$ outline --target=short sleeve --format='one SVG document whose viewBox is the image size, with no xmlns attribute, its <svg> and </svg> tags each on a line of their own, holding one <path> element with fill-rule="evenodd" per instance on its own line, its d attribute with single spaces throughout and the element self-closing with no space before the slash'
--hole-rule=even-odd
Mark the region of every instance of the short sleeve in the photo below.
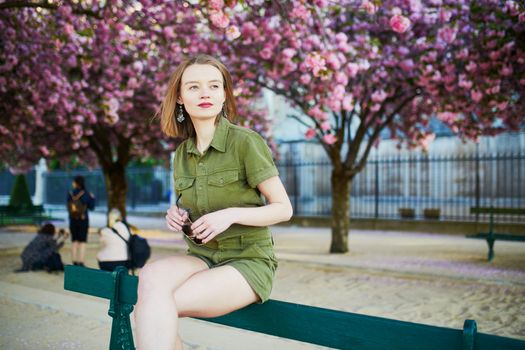
<svg viewBox="0 0 525 350">
<path fill-rule="evenodd" d="M 244 157 L 244 164 L 248 183 L 250 187 L 254 188 L 259 184 L 264 181 L 279 174 L 273 160 L 271 151 L 262 137 L 254 132 L 248 134 L 243 145 Z"/>
</svg>

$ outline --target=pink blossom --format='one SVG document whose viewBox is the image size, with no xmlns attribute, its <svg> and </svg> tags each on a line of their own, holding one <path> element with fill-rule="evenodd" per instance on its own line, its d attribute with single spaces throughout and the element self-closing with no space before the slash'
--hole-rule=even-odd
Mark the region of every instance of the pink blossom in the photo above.
<svg viewBox="0 0 525 350">
<path fill-rule="evenodd" d="M 321 123 L 321 129 L 324 131 L 330 130 L 332 127 L 331 128 L 331 123 L 328 121 L 324 121 L 326 122 Z"/>
<path fill-rule="evenodd" d="M 282 52 L 282 54 L 285 58 L 290 59 L 294 57 L 296 55 L 297 51 L 295 49 L 291 48 L 285 48 Z"/>
<path fill-rule="evenodd" d="M 509 66 L 503 66 L 501 70 L 501 74 L 504 76 L 508 76 L 512 75 L 513 71 L 513 70 L 512 66 L 508 65 Z"/>
<path fill-rule="evenodd" d="M 359 65 L 355 63 L 348 63 L 346 67 L 346 71 L 349 77 L 352 78 L 356 76 L 359 71 Z"/>
<path fill-rule="evenodd" d="M 337 141 L 337 137 L 335 135 L 331 134 L 327 134 L 323 136 L 323 142 L 330 145 L 335 143 Z"/>
<path fill-rule="evenodd" d="M 329 3 L 328 0 L 314 0 L 314 4 L 319 7 L 322 8 L 327 7 Z"/>
<path fill-rule="evenodd" d="M 483 94 L 477 90 L 472 90 L 471 93 L 471 98 L 472 98 L 474 102 L 478 103 L 482 100 L 483 96 Z"/>
<path fill-rule="evenodd" d="M 524 23 L 525 23 L 525 11 L 520 13 L 518 18 L 519 20 L 519 22 Z"/>
<path fill-rule="evenodd" d="M 222 0 L 209 0 L 208 3 L 209 7 L 217 11 L 221 11 L 224 6 L 224 1 Z"/>
<path fill-rule="evenodd" d="M 370 107 L 370 111 L 376 113 L 374 112 L 378 112 L 381 108 L 381 105 L 377 103 L 376 103 L 371 106 L 373 107 Z"/>
<path fill-rule="evenodd" d="M 168 27 L 164 27 L 162 31 L 163 31 L 164 36 L 168 39 L 172 39 L 176 37 L 175 36 L 174 27 L 172 26 L 166 26 Z"/>
<path fill-rule="evenodd" d="M 505 110 L 507 108 L 508 104 L 508 103 L 509 102 L 505 101 L 503 102 L 502 102 L 498 104 L 497 103 L 497 108 L 501 111 Z"/>
<path fill-rule="evenodd" d="M 343 72 L 339 71 L 335 73 L 335 81 L 340 84 L 344 86 L 346 86 L 348 83 L 348 78 L 346 74 Z"/>
<path fill-rule="evenodd" d="M 475 62 L 471 61 L 470 61 L 468 65 L 465 67 L 468 72 L 472 72 L 477 68 L 477 64 Z"/>
<path fill-rule="evenodd" d="M 373 3 L 367 0 L 363 0 L 363 1 L 360 6 L 360 8 L 366 11 L 367 13 L 372 15 L 376 13 L 377 10 L 377 6 Z"/>
<path fill-rule="evenodd" d="M 345 86 L 340 84 L 337 84 L 334 88 L 332 93 L 332 97 L 339 101 L 340 101 L 344 98 L 345 92 Z"/>
<path fill-rule="evenodd" d="M 338 70 L 341 66 L 341 64 L 336 54 L 335 53 L 331 53 L 327 55 L 326 61 L 329 67 L 334 70 Z"/>
<path fill-rule="evenodd" d="M 320 73 L 326 70 L 326 62 L 324 58 L 322 58 L 320 54 L 316 52 L 312 52 L 314 53 L 309 53 L 306 57 L 304 62 L 303 63 L 304 67 L 312 71 L 314 76 L 319 77 Z"/>
<path fill-rule="evenodd" d="M 310 16 L 310 12 L 308 10 L 304 5 L 297 1 L 295 1 L 293 5 L 293 9 L 290 13 L 290 17 L 294 18 L 298 18 L 303 20 L 307 20 Z"/>
<path fill-rule="evenodd" d="M 310 75 L 305 73 L 301 75 L 299 81 L 300 79 L 301 84 L 305 85 L 309 83 L 310 83 L 311 79 L 311 76 Z"/>
<path fill-rule="evenodd" d="M 423 6 L 421 2 L 421 0 L 410 0 L 410 7 L 411 11 L 417 13 L 422 11 L 423 10 Z"/>
<path fill-rule="evenodd" d="M 447 23 L 449 22 L 452 15 L 452 13 L 451 12 L 446 10 L 447 9 L 441 9 L 439 12 L 439 18 L 442 22 Z"/>
<path fill-rule="evenodd" d="M 238 27 L 234 25 L 232 25 L 227 28 L 225 32 L 226 34 L 227 39 L 230 41 L 232 41 L 240 37 L 241 33 Z"/>
<path fill-rule="evenodd" d="M 401 60 L 400 67 L 403 71 L 408 72 L 412 71 L 414 68 L 415 67 L 414 62 L 412 59 L 406 59 L 402 61 Z"/>
<path fill-rule="evenodd" d="M 266 47 L 261 50 L 259 54 L 263 59 L 270 59 L 272 57 L 272 53 L 273 53 L 271 49 Z"/>
<path fill-rule="evenodd" d="M 75 33 L 75 29 L 74 28 L 71 24 L 67 23 L 64 25 L 64 29 L 65 35 L 66 33 L 69 37 L 70 36 Z"/>
<path fill-rule="evenodd" d="M 437 119 L 438 119 L 442 121 L 447 124 L 451 124 L 455 122 L 458 117 L 458 113 L 448 112 L 440 112 L 436 114 Z"/>
<path fill-rule="evenodd" d="M 59 95 L 56 93 L 54 93 L 49 97 L 48 102 L 52 105 L 58 104 L 57 103 L 59 99 Z"/>
<path fill-rule="evenodd" d="M 347 94 L 343 99 L 342 104 L 342 108 L 347 111 L 351 111 L 354 107 L 353 102 L 353 97 L 351 94 Z"/>
<path fill-rule="evenodd" d="M 308 114 L 314 118 L 320 121 L 323 121 L 328 119 L 328 117 L 327 113 L 323 111 L 319 105 L 316 105 L 308 111 Z"/>
<path fill-rule="evenodd" d="M 325 103 L 327 107 L 331 110 L 335 112 L 340 112 L 342 107 L 341 100 L 333 97 L 325 100 Z"/>
<path fill-rule="evenodd" d="M 305 139 L 309 140 L 315 137 L 316 135 L 316 130 L 314 128 L 310 128 L 306 131 L 305 135 Z"/>
<path fill-rule="evenodd" d="M 450 44 L 455 40 L 457 32 L 457 28 L 445 27 L 443 28 L 442 28 L 438 31 L 438 35 L 439 39 L 446 43 Z"/>
<path fill-rule="evenodd" d="M 230 22 L 229 18 L 221 11 L 211 11 L 210 16 L 209 16 L 211 21 L 213 25 L 219 28 L 227 28 Z"/>
<path fill-rule="evenodd" d="M 407 31 L 410 25 L 410 21 L 408 18 L 401 15 L 394 15 L 390 20 L 390 25 L 392 29 L 393 30 L 398 33 L 403 33 Z"/>
<path fill-rule="evenodd" d="M 505 6 L 506 11 L 507 11 L 513 16 L 515 16 L 519 14 L 520 7 L 519 6 L 515 1 L 506 1 Z"/>
<path fill-rule="evenodd" d="M 348 37 L 345 33 L 341 32 L 340 32 L 335 35 L 336 42 L 340 43 L 341 42 L 346 42 L 348 41 Z"/>
<path fill-rule="evenodd" d="M 48 148 L 45 146 L 40 146 L 39 148 L 43 156 L 45 157 L 49 156 L 50 153 Z"/>
<path fill-rule="evenodd" d="M 460 75 L 460 78 L 458 84 L 459 86 L 468 90 L 470 90 L 473 84 L 471 80 L 465 79 L 465 75 Z"/>
<path fill-rule="evenodd" d="M 380 89 L 373 92 L 371 96 L 372 101 L 376 103 L 380 103 L 384 101 L 388 96 L 388 95 L 384 90 Z"/>
<path fill-rule="evenodd" d="M 132 66 L 133 66 L 134 69 L 140 74 L 143 70 L 144 67 L 142 62 L 138 61 L 135 61 Z"/>
<path fill-rule="evenodd" d="M 111 113 L 112 112 L 116 112 L 119 108 L 120 105 L 118 100 L 115 98 L 111 98 L 108 102 L 108 107 Z"/>
</svg>

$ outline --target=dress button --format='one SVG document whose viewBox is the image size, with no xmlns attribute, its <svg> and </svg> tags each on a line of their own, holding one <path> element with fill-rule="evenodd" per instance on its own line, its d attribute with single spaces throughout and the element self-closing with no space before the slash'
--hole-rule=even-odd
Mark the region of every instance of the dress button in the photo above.
<svg viewBox="0 0 525 350">
<path fill-rule="evenodd" d="M 201 166 L 203 166 L 205 165 L 201 162 L 200 161 L 199 166 L 203 167 Z"/>
<path fill-rule="evenodd" d="M 224 182 L 224 181 L 221 177 L 220 182 L 222 185 Z"/>
</svg>

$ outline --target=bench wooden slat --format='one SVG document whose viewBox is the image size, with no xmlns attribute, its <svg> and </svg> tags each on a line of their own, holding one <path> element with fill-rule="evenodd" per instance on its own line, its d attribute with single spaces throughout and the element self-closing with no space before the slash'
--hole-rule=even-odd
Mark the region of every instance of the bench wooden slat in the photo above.
<svg viewBox="0 0 525 350">
<path fill-rule="evenodd" d="M 475 350 L 521 350 L 525 349 L 525 341 L 517 339 L 503 337 L 489 334 L 481 333 L 477 333 L 476 337 L 475 346 Z"/>
<path fill-rule="evenodd" d="M 525 241 L 525 236 L 513 234 L 499 233 L 478 233 L 474 234 L 471 234 L 466 236 L 467 238 L 482 239 L 487 239 L 488 237 L 492 237 L 496 240 L 513 241 Z"/>
<path fill-rule="evenodd" d="M 105 271 L 72 265 L 65 265 L 64 289 L 102 298 L 107 299 L 113 299 L 114 295 L 113 284 L 113 274 Z M 138 278 L 135 276 L 131 276 L 126 274 L 121 276 L 120 282 L 120 287 L 119 302 L 134 305 L 137 301 L 137 296 Z"/>
<path fill-rule="evenodd" d="M 450 349 L 462 349 L 462 330 L 445 328 L 357 314 L 273 300 L 271 300 L 262 305 L 255 304 L 221 317 L 203 320 L 229 326 L 305 342 L 340 349 L 378 350 L 383 349 L 399 349 L 414 350 L 427 349 L 431 350 Z"/>
<path fill-rule="evenodd" d="M 525 208 L 521 208 L 499 207 L 471 207 L 470 209 L 470 213 L 473 214 L 487 214 L 508 215 L 525 215 Z"/>
</svg>

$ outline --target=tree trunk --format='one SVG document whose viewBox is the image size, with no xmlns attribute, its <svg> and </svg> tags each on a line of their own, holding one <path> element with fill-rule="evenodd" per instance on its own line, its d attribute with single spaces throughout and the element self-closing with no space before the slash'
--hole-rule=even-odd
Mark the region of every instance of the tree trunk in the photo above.
<svg viewBox="0 0 525 350">
<path fill-rule="evenodd" d="M 111 209 L 116 208 L 121 212 L 123 219 L 127 218 L 126 217 L 126 196 L 128 187 L 126 177 L 126 171 L 125 167 L 119 163 L 113 163 L 109 168 L 103 167 L 104 176 L 107 193 L 107 200 L 108 214 Z"/>
<path fill-rule="evenodd" d="M 334 169 L 331 176 L 332 194 L 332 239 L 330 249 L 330 253 L 344 253 L 348 252 L 348 235 L 350 226 L 349 207 L 349 199 L 351 183 L 350 178 L 341 171 Z"/>
</svg>

